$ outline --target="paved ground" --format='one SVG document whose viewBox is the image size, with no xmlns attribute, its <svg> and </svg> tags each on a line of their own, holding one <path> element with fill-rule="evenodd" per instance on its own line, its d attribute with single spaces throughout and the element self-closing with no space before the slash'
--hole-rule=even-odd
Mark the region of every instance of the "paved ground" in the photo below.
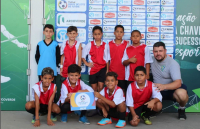
<svg viewBox="0 0 200 129">
<path fill-rule="evenodd" d="M 185 121 L 181 121 L 177 119 L 177 114 L 175 113 L 163 113 L 158 116 L 154 118 L 151 119 L 153 125 L 146 125 L 142 122 L 137 126 L 139 127 L 134 127 L 134 129 L 183 129 L 200 129 L 200 113 L 187 113 L 187 120 Z M 66 123 L 61 123 L 60 120 L 60 116 L 58 116 L 58 121 L 54 123 L 57 125 L 51 127 L 46 124 L 46 116 L 44 116 L 40 117 L 41 121 L 41 126 L 38 128 L 43 129 L 70 129 L 111 129 L 116 127 L 114 127 L 116 123 L 114 120 L 113 124 L 102 126 L 100 126 L 96 124 L 101 118 L 100 116 L 91 117 L 87 118 L 91 121 L 91 125 L 84 125 L 78 122 L 78 116 L 77 116 L 72 113 L 68 116 L 68 122 Z M 1 129 L 33 129 L 36 127 L 33 127 L 31 123 L 32 115 L 24 111 L 1 111 Z M 133 129 L 133 127 L 128 124 L 127 124 L 125 128 L 123 129 Z"/>
</svg>

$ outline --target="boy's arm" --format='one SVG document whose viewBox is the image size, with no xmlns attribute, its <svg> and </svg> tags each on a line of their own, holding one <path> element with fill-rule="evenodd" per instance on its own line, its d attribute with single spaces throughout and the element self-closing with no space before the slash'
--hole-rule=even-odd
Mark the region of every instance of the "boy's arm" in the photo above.
<svg viewBox="0 0 200 129">
<path fill-rule="evenodd" d="M 57 67 L 58 67 L 61 59 L 60 50 L 59 44 L 58 46 L 57 44 L 56 51 L 56 63 Z"/>
<path fill-rule="evenodd" d="M 60 74 L 62 77 L 63 65 L 64 55 L 65 54 L 61 55 L 60 66 Z"/>
<path fill-rule="evenodd" d="M 97 97 L 99 99 L 100 99 L 110 106 L 113 107 L 115 107 L 117 105 L 114 103 L 115 102 L 107 99 L 98 92 L 94 92 L 96 98 Z"/>
<path fill-rule="evenodd" d="M 106 75 L 109 71 L 109 60 L 107 63 L 107 68 Z"/>
<path fill-rule="evenodd" d="M 81 62 L 82 55 L 82 47 L 81 42 L 78 49 L 78 65 L 81 66 L 81 65 L 82 60 Z"/>
<path fill-rule="evenodd" d="M 39 47 L 39 45 L 37 45 L 36 50 L 35 59 L 37 64 L 38 64 L 40 56 Z"/>
<path fill-rule="evenodd" d="M 146 63 L 148 64 L 145 64 L 146 70 L 147 79 L 149 79 L 150 67 L 150 63 Z"/>
<path fill-rule="evenodd" d="M 39 113 L 40 106 L 38 94 L 37 96 L 36 92 L 34 92 L 35 102 L 35 121 L 34 126 L 36 127 L 40 126 Z"/>
</svg>

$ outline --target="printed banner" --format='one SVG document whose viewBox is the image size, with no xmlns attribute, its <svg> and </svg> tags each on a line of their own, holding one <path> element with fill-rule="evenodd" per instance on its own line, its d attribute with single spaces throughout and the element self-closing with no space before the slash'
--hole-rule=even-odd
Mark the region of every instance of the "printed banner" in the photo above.
<svg viewBox="0 0 200 129">
<path fill-rule="evenodd" d="M 85 110 L 96 109 L 96 104 L 94 94 L 94 92 L 80 92 L 78 93 L 73 93 L 70 100 L 71 107 L 71 111 L 80 110 Z"/>
</svg>

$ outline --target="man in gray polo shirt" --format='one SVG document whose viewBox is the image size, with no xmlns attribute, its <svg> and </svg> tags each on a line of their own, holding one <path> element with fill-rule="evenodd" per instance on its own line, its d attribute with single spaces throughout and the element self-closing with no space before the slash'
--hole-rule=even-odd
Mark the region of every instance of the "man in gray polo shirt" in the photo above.
<svg viewBox="0 0 200 129">
<path fill-rule="evenodd" d="M 151 68 L 153 76 L 153 82 L 155 83 L 155 87 L 157 87 L 157 90 L 160 91 L 163 97 L 163 100 L 170 100 L 175 101 L 179 103 L 178 116 L 178 117 L 180 120 L 184 120 L 186 119 L 185 110 L 185 106 L 188 100 L 187 88 L 186 86 L 182 84 L 181 74 L 180 71 L 180 67 L 178 63 L 173 59 L 166 54 L 167 51 L 163 42 L 158 42 L 154 44 L 153 49 L 154 58 L 153 59 L 153 63 L 151 64 Z"/>
</svg>

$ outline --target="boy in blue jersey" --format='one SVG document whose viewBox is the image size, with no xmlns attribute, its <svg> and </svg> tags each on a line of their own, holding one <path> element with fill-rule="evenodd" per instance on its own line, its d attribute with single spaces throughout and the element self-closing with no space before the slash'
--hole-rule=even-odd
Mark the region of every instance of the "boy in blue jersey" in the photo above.
<svg viewBox="0 0 200 129">
<path fill-rule="evenodd" d="M 60 62 L 60 49 L 57 42 L 52 40 L 52 36 L 54 35 L 54 29 L 53 25 L 49 24 L 46 24 L 43 29 L 43 34 L 45 35 L 45 39 L 39 42 L 37 46 L 36 51 L 35 58 L 38 65 L 38 73 L 39 81 L 41 80 L 40 75 L 41 77 L 42 70 L 47 67 L 49 67 L 53 69 L 54 71 L 54 81 L 52 82 L 56 83 L 55 80 L 56 80 L 57 72 L 57 67 Z"/>
</svg>

